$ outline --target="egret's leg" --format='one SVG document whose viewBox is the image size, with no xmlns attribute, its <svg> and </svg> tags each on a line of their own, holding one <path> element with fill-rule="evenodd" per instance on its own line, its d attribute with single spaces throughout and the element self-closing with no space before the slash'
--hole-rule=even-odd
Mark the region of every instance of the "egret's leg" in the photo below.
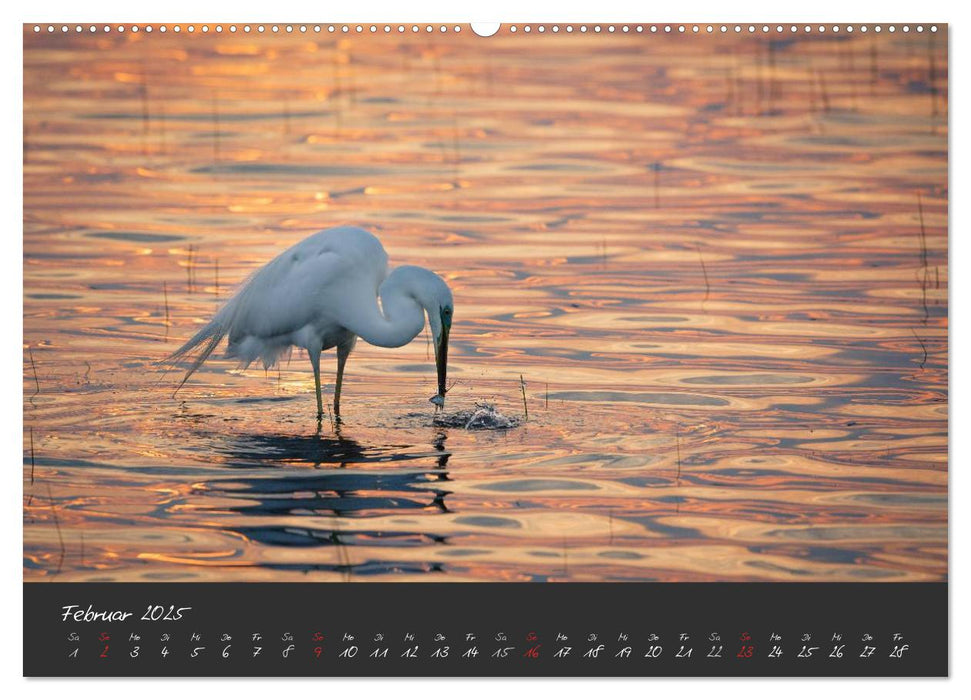
<svg viewBox="0 0 971 700">
<path fill-rule="evenodd" d="M 317 406 L 317 418 L 319 422 L 322 418 L 323 408 L 322 403 L 320 377 L 320 350 L 310 350 L 309 354 L 313 369 L 314 374 Z"/>
<path fill-rule="evenodd" d="M 347 345 L 338 345 L 337 350 L 337 359 L 338 361 L 336 379 L 336 383 L 334 395 L 334 411 L 335 415 L 339 420 L 340 414 L 340 399 L 343 376 L 345 364 L 354 343 Z"/>
</svg>

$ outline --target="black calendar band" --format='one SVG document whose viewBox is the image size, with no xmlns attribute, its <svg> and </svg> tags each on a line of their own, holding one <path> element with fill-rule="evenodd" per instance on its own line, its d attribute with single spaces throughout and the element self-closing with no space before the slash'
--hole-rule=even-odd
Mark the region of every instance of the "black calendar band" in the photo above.
<svg viewBox="0 0 971 700">
<path fill-rule="evenodd" d="M 275 584 L 111 583 L 25 583 L 24 675 L 28 676 L 830 676 L 947 676 L 947 583 L 856 584 L 702 583 L 477 584 L 391 583 Z"/>
</svg>

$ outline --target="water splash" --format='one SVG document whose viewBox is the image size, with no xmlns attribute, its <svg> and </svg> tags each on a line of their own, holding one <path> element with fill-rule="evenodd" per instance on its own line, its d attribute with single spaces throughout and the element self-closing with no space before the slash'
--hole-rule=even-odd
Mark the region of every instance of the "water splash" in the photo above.
<svg viewBox="0 0 971 700">
<path fill-rule="evenodd" d="M 468 430 L 505 430 L 517 427 L 523 422 L 520 418 L 512 416 L 506 416 L 501 413 L 491 404 L 483 402 L 476 402 L 474 408 L 436 415 L 433 421 L 434 425 L 441 427 L 456 427 Z"/>
</svg>

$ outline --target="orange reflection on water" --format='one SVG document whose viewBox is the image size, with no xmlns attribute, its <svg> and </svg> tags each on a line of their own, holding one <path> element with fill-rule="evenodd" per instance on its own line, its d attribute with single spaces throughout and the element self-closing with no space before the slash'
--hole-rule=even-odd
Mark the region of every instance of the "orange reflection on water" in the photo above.
<svg viewBox="0 0 971 700">
<path fill-rule="evenodd" d="M 342 36 L 34 35 L 24 36 L 24 576 L 33 580 L 935 580 L 947 572 L 947 35 L 749 37 L 583 36 Z M 207 320 L 248 273 L 312 231 L 349 222 L 377 231 L 394 262 L 429 266 L 444 275 L 455 292 L 457 321 L 452 332 L 450 411 L 488 400 L 508 415 L 522 414 L 521 376 L 525 378 L 529 423 L 501 434 L 433 427 L 434 365 L 424 335 L 401 350 L 357 346 L 348 366 L 342 430 L 313 431 L 313 379 L 304 355 L 266 373 L 213 360 L 173 399 L 178 373 L 162 375 L 155 365 Z"/>
</svg>

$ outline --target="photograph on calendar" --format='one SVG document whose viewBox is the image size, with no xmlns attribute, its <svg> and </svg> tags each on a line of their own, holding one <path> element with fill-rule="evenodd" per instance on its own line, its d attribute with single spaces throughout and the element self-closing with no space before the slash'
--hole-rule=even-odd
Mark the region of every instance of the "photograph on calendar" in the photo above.
<svg viewBox="0 0 971 700">
<path fill-rule="evenodd" d="M 944 583 L 948 576 L 948 38 L 946 25 L 872 25 L 503 25 L 486 37 L 464 25 L 47 25 L 23 26 L 23 576 L 25 582 L 467 583 L 741 582 Z"/>
</svg>

